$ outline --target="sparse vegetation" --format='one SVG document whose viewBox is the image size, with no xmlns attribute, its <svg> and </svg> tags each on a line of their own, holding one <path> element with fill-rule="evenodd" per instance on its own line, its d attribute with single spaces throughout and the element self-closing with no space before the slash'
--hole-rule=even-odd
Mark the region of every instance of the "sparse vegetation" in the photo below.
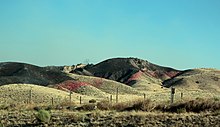
<svg viewBox="0 0 220 127">
<path fill-rule="evenodd" d="M 75 113 L 73 113 L 68 116 L 69 119 L 71 119 L 71 121 L 76 123 L 80 121 L 84 121 L 85 117 L 85 114 L 77 112 Z"/>
<path fill-rule="evenodd" d="M 156 107 L 156 110 L 160 110 L 166 112 L 177 112 L 175 113 L 184 112 L 195 112 L 197 113 L 207 111 L 213 111 L 211 112 L 218 110 L 220 110 L 220 101 L 215 101 L 211 99 L 207 100 L 208 99 L 195 99 L 197 100 L 193 100 L 182 102 L 178 102 L 171 105 L 164 105 L 162 106 L 160 105 Z"/>
<path fill-rule="evenodd" d="M 91 111 L 96 109 L 97 108 L 96 104 L 86 104 L 82 105 L 82 106 L 78 108 L 78 110 Z"/>
<path fill-rule="evenodd" d="M 102 101 L 97 103 L 97 108 L 100 110 L 108 110 L 112 109 L 112 103 L 108 101 Z"/>
</svg>

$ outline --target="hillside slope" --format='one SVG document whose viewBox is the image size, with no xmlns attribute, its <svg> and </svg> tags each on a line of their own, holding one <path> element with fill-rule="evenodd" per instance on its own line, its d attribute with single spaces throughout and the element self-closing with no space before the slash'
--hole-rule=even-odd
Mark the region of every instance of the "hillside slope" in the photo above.
<svg viewBox="0 0 220 127">
<path fill-rule="evenodd" d="M 15 84 L 21 83 L 22 84 L 34 84 L 42 86 L 46 86 L 60 89 L 66 91 L 71 90 L 80 94 L 97 97 L 105 97 L 116 93 L 116 89 L 119 88 L 119 94 L 123 95 L 130 94 L 135 94 L 139 95 L 140 93 L 153 91 L 154 92 L 159 92 L 164 91 L 161 86 L 167 87 L 174 86 L 179 89 L 192 90 L 199 90 L 197 91 L 204 90 L 210 92 L 220 92 L 220 71 L 215 69 L 193 69 L 189 70 L 181 71 L 166 67 L 159 66 L 151 63 L 147 61 L 135 58 L 114 58 L 106 60 L 95 65 L 90 64 L 88 65 L 79 64 L 75 66 L 56 66 L 40 67 L 33 65 L 23 63 L 9 62 L 4 63 L 0 63 L 0 85 Z"/>
<path fill-rule="evenodd" d="M 69 92 L 67 92 L 55 89 L 37 85 L 29 84 L 8 84 L 10 85 L 6 85 L 0 86 L 0 96 L 1 96 L 0 100 L 1 104 L 16 104 L 27 103 L 28 99 L 29 100 L 30 95 L 30 91 L 31 89 L 32 97 L 32 102 L 34 102 L 36 104 L 51 104 L 51 100 L 53 97 L 54 104 L 58 104 L 63 102 L 65 101 L 69 101 Z M 79 97 L 82 96 L 83 100 L 83 101 L 88 102 L 89 99 L 91 99 L 90 97 L 78 94 L 73 92 L 72 95 L 72 101 L 75 103 L 79 103 Z"/>
<path fill-rule="evenodd" d="M 124 83 L 131 85 L 134 83 L 130 82 L 132 77 L 134 77 L 135 74 L 141 71 L 143 76 L 144 75 L 152 80 L 161 80 L 161 82 L 167 79 L 169 79 L 175 76 L 179 73 L 181 72 L 181 71 L 166 67 L 159 66 L 151 63 L 147 61 L 135 58 L 112 58 L 114 59 L 109 59 L 99 63 L 95 65 L 90 65 L 83 67 L 85 68 L 77 69 L 70 72 L 73 73 L 85 75 L 92 74 L 93 76 L 100 77 Z"/>
<path fill-rule="evenodd" d="M 190 69 L 192 70 L 187 70 L 183 72 L 177 76 L 171 79 L 167 80 L 163 82 L 163 86 L 167 87 L 174 86 L 178 88 L 193 90 L 196 89 L 205 90 L 211 92 L 220 92 L 220 71 L 215 69 Z"/>
<path fill-rule="evenodd" d="M 59 69 L 54 69 L 47 67 L 40 67 L 33 65 L 22 63 L 11 62 L 8 62 L 4 63 L 0 63 L 0 85 L 11 84 L 23 83 L 28 84 L 38 84 L 44 86 L 46 86 L 50 84 L 56 84 L 62 82 L 66 80 L 70 80 L 73 78 L 71 78 L 64 73 L 60 71 L 57 70 Z"/>
<path fill-rule="evenodd" d="M 141 94 L 138 91 L 129 86 L 125 85 L 125 84 L 110 80 L 102 78 L 89 76 L 85 76 L 73 74 L 69 74 L 69 76 L 77 80 L 77 81 L 84 82 L 96 88 L 97 88 L 102 91 L 109 94 L 116 94 L 116 90 L 118 87 L 119 91 L 119 94 Z"/>
</svg>

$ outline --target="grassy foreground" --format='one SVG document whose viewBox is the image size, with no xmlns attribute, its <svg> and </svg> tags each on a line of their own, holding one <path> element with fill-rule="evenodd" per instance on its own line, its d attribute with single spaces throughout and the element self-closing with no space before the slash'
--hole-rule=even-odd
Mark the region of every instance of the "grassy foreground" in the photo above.
<svg viewBox="0 0 220 127">
<path fill-rule="evenodd" d="M 220 112 L 210 113 L 185 113 L 181 114 L 173 113 L 149 112 L 142 112 L 138 111 L 126 112 L 104 111 L 97 110 L 95 111 L 86 112 L 64 111 L 51 111 L 52 116 L 50 122 L 41 124 L 34 122 L 36 112 L 32 111 L 11 111 L 7 112 L 3 111 L 0 111 L 1 115 L 1 121 L 3 125 L 8 126 L 63 126 L 67 126 L 90 127 L 108 127 L 125 126 L 129 127 L 148 126 L 154 127 L 155 126 L 187 126 L 191 127 L 200 126 L 207 127 L 212 126 L 216 126 L 220 125 Z"/>
<path fill-rule="evenodd" d="M 198 99 L 179 102 L 172 104 L 172 105 L 165 103 L 158 104 L 148 99 L 144 100 L 140 100 L 118 103 L 112 103 L 105 101 L 94 103 L 90 103 L 78 106 L 74 105 L 63 105 L 49 106 L 43 107 L 35 105 L 25 107 L 12 107 L 5 109 L 0 109 L 0 116 L 1 124 L 5 126 L 67 126 L 90 127 L 104 127 L 102 126 L 115 127 L 119 126 L 121 127 L 125 126 L 129 127 L 144 126 L 191 126 L 220 126 L 220 101 L 216 99 Z M 51 116 L 47 122 L 39 122 L 36 117 L 40 109 L 44 109 L 48 111 Z"/>
</svg>

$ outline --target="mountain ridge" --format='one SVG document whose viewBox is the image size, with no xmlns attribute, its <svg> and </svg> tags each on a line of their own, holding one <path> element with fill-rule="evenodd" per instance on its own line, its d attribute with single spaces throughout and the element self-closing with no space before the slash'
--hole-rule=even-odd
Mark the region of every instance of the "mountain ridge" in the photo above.
<svg viewBox="0 0 220 127">
<path fill-rule="evenodd" d="M 76 74 L 79 79 L 80 75 L 94 77 L 103 78 L 111 80 L 125 84 L 131 87 L 138 88 L 139 90 L 143 90 L 147 88 L 147 90 L 151 89 L 155 87 L 159 88 L 160 87 L 180 86 L 186 88 L 192 88 L 205 89 L 203 88 L 212 89 L 220 89 L 220 71 L 216 69 L 203 68 L 197 69 L 179 70 L 167 67 L 160 66 L 141 59 L 135 58 L 129 57 L 131 58 L 114 58 L 108 59 L 94 65 L 92 64 L 86 64 L 88 65 L 81 64 L 70 66 L 51 66 L 41 67 L 34 65 L 24 63 L 12 62 L 4 62 L 0 63 L 0 85 L 13 84 L 23 83 L 24 84 L 35 84 L 45 86 L 53 86 L 61 83 L 65 83 L 65 81 L 71 81 L 74 86 L 80 83 L 76 78 L 73 78 L 77 76 L 69 76 L 69 74 Z M 88 79 L 86 84 L 91 84 Z M 214 85 L 208 85 L 212 83 Z"/>
</svg>

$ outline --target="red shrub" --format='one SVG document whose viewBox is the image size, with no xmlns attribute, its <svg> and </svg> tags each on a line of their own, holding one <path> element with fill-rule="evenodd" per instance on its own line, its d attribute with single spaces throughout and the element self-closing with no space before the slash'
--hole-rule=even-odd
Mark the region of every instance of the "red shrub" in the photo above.
<svg viewBox="0 0 220 127">
<path fill-rule="evenodd" d="M 71 91 L 72 91 L 76 90 L 82 86 L 90 85 L 87 83 L 78 81 L 68 80 L 69 81 L 65 81 L 57 85 L 57 88 L 63 90 L 67 89 Z"/>
</svg>

